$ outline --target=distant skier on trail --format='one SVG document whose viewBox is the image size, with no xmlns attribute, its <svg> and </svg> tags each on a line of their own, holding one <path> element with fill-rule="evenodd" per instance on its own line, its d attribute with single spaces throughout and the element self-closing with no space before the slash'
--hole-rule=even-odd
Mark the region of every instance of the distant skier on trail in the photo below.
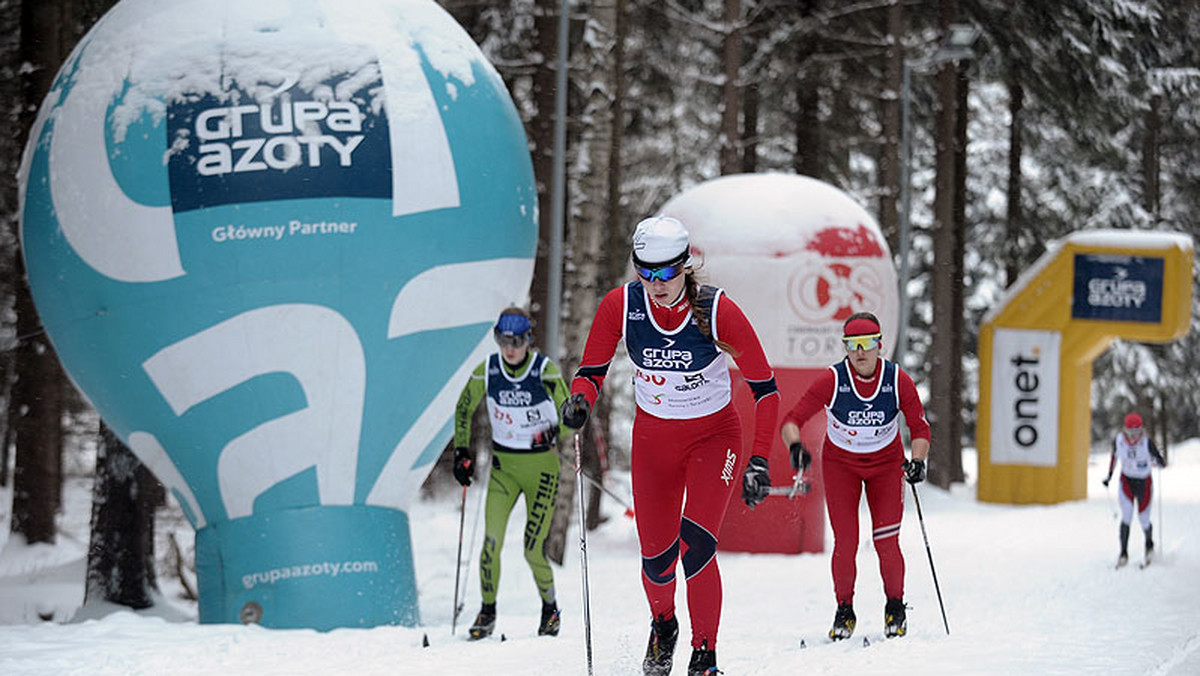
<svg viewBox="0 0 1200 676">
<path fill-rule="evenodd" d="M 659 216 L 642 220 L 634 232 L 632 258 L 638 279 L 609 291 L 597 309 L 562 417 L 567 427 L 582 428 L 602 387 L 618 343 L 623 339 L 634 368 L 633 382 L 637 407 L 633 428 L 631 457 L 634 507 L 642 561 L 642 581 L 653 619 L 642 668 L 645 675 L 664 676 L 670 673 L 679 630 L 675 605 L 676 571 L 680 559 L 686 580 L 693 649 L 687 672 L 691 676 L 717 673 L 715 652 L 723 592 L 716 557 L 717 537 L 743 461 L 742 425 L 732 401 L 728 354 L 734 357 L 756 400 L 751 485 L 769 490 L 766 462 L 776 421 L 779 399 L 772 370 L 754 329 L 738 305 L 719 288 L 700 284 L 695 278 L 687 229 L 677 219 Z"/>
<path fill-rule="evenodd" d="M 559 368 L 547 357 L 531 349 L 533 338 L 530 316 L 522 308 L 510 307 L 501 313 L 492 333 L 500 349 L 477 367 L 459 396 L 455 416 L 453 475 L 462 486 L 470 486 L 476 464 L 470 450 L 471 418 L 480 401 L 487 397 L 493 451 L 485 506 L 485 536 L 480 558 L 481 608 L 468 634 L 473 641 L 492 634 L 496 621 L 496 600 L 500 574 L 500 555 L 509 518 L 518 497 L 524 493 L 526 520 L 523 549 L 543 604 L 537 635 L 557 636 L 560 628 L 560 612 L 556 603 L 553 573 L 543 551 L 553 515 L 561 465 L 555 445 L 559 431 L 558 412 L 568 393 Z"/>
<path fill-rule="evenodd" d="M 793 466 L 800 471 L 808 467 L 811 456 L 800 440 L 800 428 L 823 408 L 827 411 L 827 425 L 821 456 L 827 511 L 835 539 L 831 563 L 837 607 L 829 637 L 835 641 L 851 637 L 857 623 L 853 605 L 859 535 L 859 504 L 864 488 L 872 520 L 873 540 L 880 566 L 886 600 L 884 612 L 885 636 L 904 636 L 907 630 L 906 607 L 903 600 L 905 563 L 898 541 L 904 505 L 903 480 L 913 484 L 924 481 L 931 438 L 923 407 L 911 377 L 896 364 L 881 357 L 882 333 L 878 319 L 870 312 L 858 312 L 845 320 L 842 339 L 847 356 L 814 381 L 792 410 L 784 415 L 780 433 L 790 452 Z M 901 411 L 910 430 L 912 460 L 906 461 L 898 424 Z"/>
<path fill-rule="evenodd" d="M 1153 489 L 1152 463 L 1162 467 L 1166 467 L 1166 462 L 1150 437 L 1144 434 L 1142 417 L 1137 412 L 1131 412 L 1124 418 L 1124 429 L 1113 441 L 1108 472 L 1102 482 L 1105 487 L 1109 485 L 1118 457 L 1121 462 L 1119 499 L 1121 510 L 1121 522 L 1119 528 L 1120 552 L 1117 567 L 1123 567 L 1128 561 L 1128 543 L 1134 503 L 1138 504 L 1138 518 L 1144 533 L 1144 566 L 1150 563 L 1154 550 L 1150 508 Z"/>
</svg>

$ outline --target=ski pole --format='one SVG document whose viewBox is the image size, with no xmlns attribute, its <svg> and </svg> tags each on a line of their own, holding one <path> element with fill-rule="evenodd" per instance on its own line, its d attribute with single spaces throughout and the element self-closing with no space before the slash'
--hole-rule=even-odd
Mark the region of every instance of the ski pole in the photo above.
<svg viewBox="0 0 1200 676">
<path fill-rule="evenodd" d="M 456 560 L 456 567 L 454 597 L 454 603 L 452 617 L 452 636 L 456 631 L 456 622 L 461 608 L 459 603 L 460 578 L 465 518 L 465 510 L 467 494 L 467 486 L 463 484 L 460 507 L 460 520 Z"/>
<path fill-rule="evenodd" d="M 926 531 L 917 490 L 915 484 L 910 484 L 916 506 L 922 534 L 930 565 L 932 577 L 937 595 L 946 633 L 950 634 L 948 623 L 940 589 L 937 578 L 932 555 Z"/>
<path fill-rule="evenodd" d="M 585 509 L 582 485 L 578 478 L 583 476 L 582 469 L 579 432 L 574 433 L 575 471 L 577 479 L 576 486 L 578 498 L 579 516 L 582 589 L 583 611 L 587 664 L 589 676 L 593 675 L 593 656 L 591 636 L 590 609 L 590 601 L 588 578 L 587 544 Z"/>
<path fill-rule="evenodd" d="M 1161 480 L 1162 468 L 1156 468 L 1155 471 L 1158 485 L 1157 490 L 1159 523 L 1158 540 L 1160 544 L 1160 548 L 1165 554 L 1165 542 L 1163 532 L 1162 484 Z M 1158 556 L 1162 559 L 1162 553 Z"/>
<path fill-rule="evenodd" d="M 620 505 L 625 508 L 625 517 L 634 518 L 634 509 L 625 501 L 595 479 L 585 473 L 580 474 L 585 480 L 611 498 Z"/>
</svg>

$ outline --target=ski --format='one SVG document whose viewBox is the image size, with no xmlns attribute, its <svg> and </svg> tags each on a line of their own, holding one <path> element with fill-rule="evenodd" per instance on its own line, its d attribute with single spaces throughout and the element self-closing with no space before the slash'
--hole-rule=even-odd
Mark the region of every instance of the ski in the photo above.
<svg viewBox="0 0 1200 676">
<path fill-rule="evenodd" d="M 824 636 L 817 641 L 816 645 L 832 646 L 839 644 L 850 646 L 859 646 L 866 648 L 878 643 L 887 641 L 889 639 L 882 633 L 871 633 L 864 634 L 859 637 L 853 637 L 835 640 Z M 798 642 L 798 648 L 805 651 L 809 646 L 804 638 L 800 638 Z"/>
</svg>

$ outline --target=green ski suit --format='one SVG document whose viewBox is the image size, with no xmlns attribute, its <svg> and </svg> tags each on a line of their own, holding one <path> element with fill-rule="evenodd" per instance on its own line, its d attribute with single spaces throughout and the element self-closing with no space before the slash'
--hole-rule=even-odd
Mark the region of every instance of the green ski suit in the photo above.
<svg viewBox="0 0 1200 676">
<path fill-rule="evenodd" d="M 523 362 L 515 367 L 506 363 L 499 353 L 494 353 L 477 367 L 461 393 L 456 407 L 454 445 L 458 448 L 470 448 L 471 419 L 480 401 L 487 398 L 493 450 L 485 507 L 485 536 L 480 558 L 480 579 L 483 604 L 495 604 L 500 576 L 500 556 L 508 520 L 519 495 L 525 494 L 526 521 L 524 532 L 524 554 L 543 602 L 555 603 L 553 573 L 543 549 L 550 529 L 559 480 L 560 460 L 554 444 L 543 450 L 534 450 L 534 436 L 555 426 L 555 432 L 568 434 L 574 431 L 559 425 L 558 411 L 569 393 L 558 367 L 545 356 L 531 350 Z"/>
</svg>

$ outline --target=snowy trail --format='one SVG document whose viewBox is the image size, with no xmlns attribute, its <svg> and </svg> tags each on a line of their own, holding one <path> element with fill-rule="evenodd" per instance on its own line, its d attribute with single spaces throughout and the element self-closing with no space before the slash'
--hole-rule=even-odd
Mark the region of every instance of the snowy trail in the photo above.
<svg viewBox="0 0 1200 676">
<path fill-rule="evenodd" d="M 1163 472 L 1161 558 L 1150 568 L 1113 570 L 1117 549 L 1117 524 L 1100 483 L 1107 457 L 1091 458 L 1088 500 L 1054 506 L 1015 507 L 976 503 L 972 484 L 947 492 L 922 484 L 920 497 L 951 633 L 945 633 L 911 496 L 901 540 L 907 564 L 908 637 L 892 640 L 882 639 L 882 592 L 873 548 L 865 538 L 858 553 L 857 632 L 850 640 L 832 645 L 825 637 L 834 610 L 828 553 L 803 556 L 719 554 L 725 598 L 717 663 L 729 675 L 881 673 L 960 674 L 1104 674 L 1174 676 L 1200 673 L 1200 623 L 1195 618 L 1200 590 L 1200 439 L 1172 448 L 1172 466 Z M 81 550 L 41 579 L 12 567 L 22 553 L 10 547 L 0 552 L 0 672 L 6 676 L 247 673 L 299 675 L 355 672 L 356 676 L 392 674 L 553 676 L 586 673 L 576 533 L 569 534 L 567 564 L 554 570 L 564 625 L 558 638 L 535 637 L 540 603 L 518 547 L 504 548 L 496 638 L 467 643 L 464 628 L 479 607 L 477 561 L 464 568 L 465 605 L 457 637 L 449 635 L 458 523 L 458 494 L 414 505 L 413 536 L 424 627 L 321 632 L 204 625 L 120 612 L 102 619 L 72 624 L 26 624 L 11 617 L 16 584 L 34 586 L 21 592 L 78 604 L 79 588 L 71 589 L 69 573 Z M 609 520 L 588 538 L 595 674 L 638 674 L 650 622 L 640 584 L 635 527 L 618 506 L 606 500 Z M 681 641 L 674 674 L 683 673 L 690 631 L 682 585 L 679 591 Z M 1141 535 L 1135 527 L 1130 554 L 1141 554 Z M 519 543 L 520 523 L 512 521 L 508 538 Z M 964 459 L 969 475 L 974 473 L 973 457 Z M 177 608 L 194 618 L 194 608 Z"/>
</svg>

